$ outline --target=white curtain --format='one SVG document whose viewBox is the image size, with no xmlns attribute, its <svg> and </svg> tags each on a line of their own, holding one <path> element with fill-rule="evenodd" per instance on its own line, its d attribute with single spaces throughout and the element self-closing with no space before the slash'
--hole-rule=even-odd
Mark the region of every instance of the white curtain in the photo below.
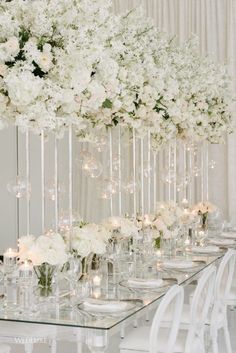
<svg viewBox="0 0 236 353">
<path fill-rule="evenodd" d="M 148 16 L 153 18 L 158 28 L 178 37 L 180 42 L 187 40 L 192 34 L 196 34 L 199 38 L 199 52 L 203 55 L 209 55 L 219 62 L 228 64 L 230 74 L 232 75 L 235 93 L 236 91 L 236 0 L 113 0 L 113 8 L 116 13 L 120 13 L 137 6 L 141 5 Z M 224 217 L 236 224 L 236 134 L 233 134 L 227 138 L 225 145 L 210 145 L 210 159 L 216 160 L 216 166 L 214 170 L 210 170 L 210 197 L 211 201 L 217 204 L 222 210 Z"/>
</svg>

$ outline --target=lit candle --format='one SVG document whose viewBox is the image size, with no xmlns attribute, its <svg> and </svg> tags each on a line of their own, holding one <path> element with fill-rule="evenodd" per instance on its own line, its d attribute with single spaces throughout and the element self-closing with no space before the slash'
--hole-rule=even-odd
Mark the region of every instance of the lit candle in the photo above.
<svg viewBox="0 0 236 353">
<path fill-rule="evenodd" d="M 99 287 L 101 284 L 101 277 L 97 275 L 96 274 L 93 278 L 93 284 L 95 287 Z"/>
<path fill-rule="evenodd" d="M 101 294 L 101 289 L 99 288 L 95 288 L 93 291 L 93 296 L 95 299 L 99 299 L 100 298 L 102 293 Z"/>
<path fill-rule="evenodd" d="M 18 253 L 17 250 L 10 248 L 6 250 L 7 251 L 3 254 L 4 262 L 4 267 L 7 272 L 13 270 L 14 270 L 15 265 L 16 267 Z"/>
<path fill-rule="evenodd" d="M 184 244 L 188 246 L 189 244 L 190 246 L 190 240 L 191 239 L 187 238 L 184 243 Z"/>
</svg>

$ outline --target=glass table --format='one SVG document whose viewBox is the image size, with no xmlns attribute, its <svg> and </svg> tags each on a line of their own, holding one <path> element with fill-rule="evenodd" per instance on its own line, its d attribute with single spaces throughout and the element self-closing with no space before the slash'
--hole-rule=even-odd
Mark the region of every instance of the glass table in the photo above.
<svg viewBox="0 0 236 353">
<path fill-rule="evenodd" d="M 32 324 L 32 328 L 41 327 L 48 328 L 48 332 L 53 332 L 53 338 L 57 341 L 61 340 L 76 341 L 78 344 L 77 351 L 78 353 L 81 342 L 85 343 L 92 352 L 105 352 L 110 337 L 115 334 L 122 331 L 126 325 L 128 325 L 157 307 L 159 301 L 171 285 L 178 283 L 180 285 L 186 285 L 198 278 L 204 268 L 218 261 L 223 255 L 223 253 L 211 255 L 200 254 L 194 256 L 191 252 L 186 255 L 177 257 L 178 260 L 190 261 L 194 263 L 194 267 L 190 269 L 166 268 L 164 264 L 166 259 L 163 257 L 155 257 L 151 259 L 146 263 L 138 265 L 137 271 L 143 279 L 159 279 L 166 282 L 166 286 L 159 288 L 152 288 L 135 287 L 129 286 L 129 273 L 122 273 L 119 278 L 107 279 L 107 285 L 92 293 L 92 297 L 110 301 L 123 302 L 129 305 L 125 309 L 114 313 L 107 312 L 92 312 L 83 307 L 83 302 L 78 299 L 72 306 L 66 299 L 66 292 L 63 298 L 59 296 L 51 302 L 38 307 L 36 312 L 30 313 L 22 313 L 17 310 L 10 310 L 2 305 L 0 312 L 0 321 L 12 322 L 11 326 L 22 325 L 22 329 L 27 325 Z M 0 322 L 0 326 L 4 327 L 4 323 Z"/>
</svg>

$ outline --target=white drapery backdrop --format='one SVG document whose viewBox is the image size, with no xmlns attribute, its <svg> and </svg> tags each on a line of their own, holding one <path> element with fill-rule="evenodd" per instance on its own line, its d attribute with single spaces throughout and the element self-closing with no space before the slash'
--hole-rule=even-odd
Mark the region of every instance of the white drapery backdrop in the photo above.
<svg viewBox="0 0 236 353">
<path fill-rule="evenodd" d="M 157 27 L 173 35 L 176 35 L 180 43 L 190 38 L 192 34 L 196 34 L 199 38 L 199 52 L 204 55 L 209 55 L 218 62 L 227 63 L 229 68 L 229 72 L 232 76 L 235 93 L 236 91 L 236 0 L 113 0 L 113 5 L 115 13 L 120 13 L 139 5 L 143 7 L 147 15 L 153 18 Z M 216 166 L 214 170 L 210 172 L 210 199 L 214 202 L 222 209 L 224 217 L 236 224 L 236 134 L 232 134 L 227 140 L 225 145 L 219 146 L 215 145 L 210 145 L 210 159 L 216 160 Z"/>
</svg>

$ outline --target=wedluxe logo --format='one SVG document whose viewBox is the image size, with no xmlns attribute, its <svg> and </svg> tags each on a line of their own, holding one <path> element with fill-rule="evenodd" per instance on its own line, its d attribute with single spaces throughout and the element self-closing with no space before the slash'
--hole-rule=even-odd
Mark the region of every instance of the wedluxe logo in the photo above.
<svg viewBox="0 0 236 353">
<path fill-rule="evenodd" d="M 37 337 L 15 337 L 14 339 L 15 343 L 20 344 L 31 344 L 44 343 L 48 343 L 47 338 Z"/>
</svg>

